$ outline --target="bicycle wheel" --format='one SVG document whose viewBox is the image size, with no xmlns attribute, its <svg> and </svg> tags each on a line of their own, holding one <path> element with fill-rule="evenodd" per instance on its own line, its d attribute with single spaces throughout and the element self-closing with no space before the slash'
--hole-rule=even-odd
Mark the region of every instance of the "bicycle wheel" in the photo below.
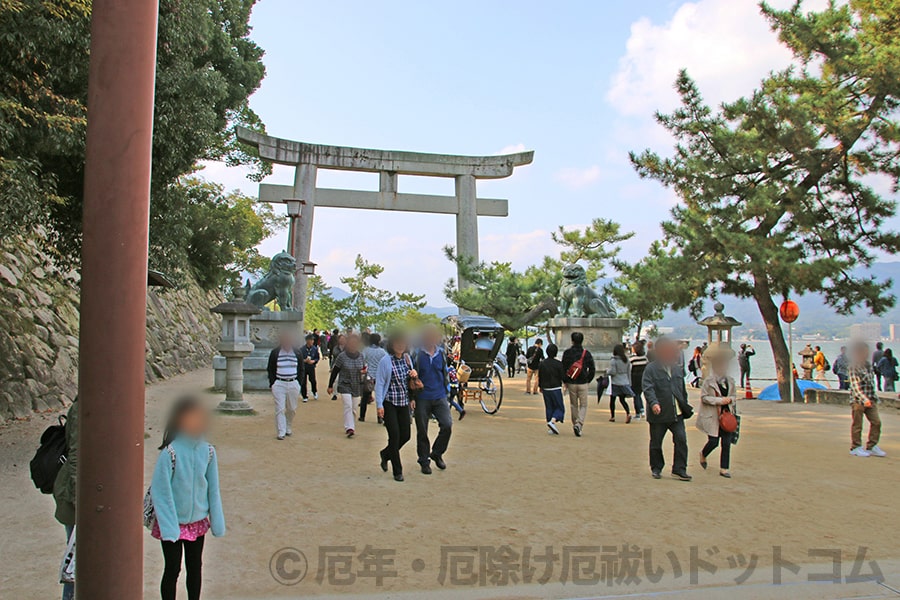
<svg viewBox="0 0 900 600">
<path fill-rule="evenodd" d="M 483 410 L 486 414 L 496 414 L 499 410 L 502 403 L 503 391 L 503 385 L 502 376 L 496 364 L 492 369 L 492 375 L 489 375 L 481 384 L 481 396 L 480 403 Z"/>
</svg>

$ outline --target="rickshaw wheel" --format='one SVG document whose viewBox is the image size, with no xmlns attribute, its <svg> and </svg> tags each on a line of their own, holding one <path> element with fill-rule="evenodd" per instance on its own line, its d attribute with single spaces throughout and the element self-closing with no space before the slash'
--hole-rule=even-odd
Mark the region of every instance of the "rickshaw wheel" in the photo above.
<svg viewBox="0 0 900 600">
<path fill-rule="evenodd" d="M 481 388 L 480 403 L 483 410 L 487 414 L 496 414 L 499 410 L 502 403 L 503 393 L 503 385 L 502 376 L 498 367 L 494 364 L 492 368 L 493 376 L 481 383 Z"/>
</svg>

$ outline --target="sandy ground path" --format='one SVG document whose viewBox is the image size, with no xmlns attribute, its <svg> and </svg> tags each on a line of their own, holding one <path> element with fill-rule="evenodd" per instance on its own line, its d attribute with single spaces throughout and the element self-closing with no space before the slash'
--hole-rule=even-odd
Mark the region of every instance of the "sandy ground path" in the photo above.
<svg viewBox="0 0 900 600">
<path fill-rule="evenodd" d="M 424 477 L 416 469 L 414 443 L 403 449 L 407 482 L 397 483 L 379 469 L 377 452 L 385 443 L 385 431 L 373 421 L 359 424 L 355 440 L 343 437 L 339 404 L 324 397 L 300 406 L 292 439 L 275 441 L 272 405 L 268 394 L 250 394 L 258 416 L 217 418 L 212 438 L 218 449 L 228 530 L 227 537 L 206 541 L 204 597 L 212 598 L 293 598 L 340 593 L 362 597 L 533 598 L 592 598 L 671 593 L 680 598 L 718 597 L 755 562 L 742 588 L 728 588 L 735 598 L 781 598 L 898 597 L 886 585 L 900 590 L 900 538 L 896 520 L 900 453 L 900 413 L 883 410 L 885 459 L 848 457 L 849 410 L 839 407 L 742 402 L 743 436 L 733 455 L 734 480 L 721 479 L 714 468 L 702 472 L 696 456 L 706 438 L 689 423 L 692 483 L 650 479 L 647 464 L 647 424 L 608 423 L 607 403 L 591 406 L 584 437 L 576 439 L 566 423 L 559 437 L 547 435 L 540 398 L 523 394 L 524 379 L 509 380 L 501 413 L 487 417 L 474 405 L 465 420 L 455 423 L 445 471 Z M 60 590 L 54 580 L 63 544 L 63 528 L 52 519 L 53 502 L 33 489 L 26 469 L 40 431 L 50 423 L 53 415 L 38 415 L 27 421 L 0 426 L 0 598 L 56 598 Z M 166 403 L 183 390 L 204 390 L 212 380 L 211 370 L 199 370 L 147 388 L 146 480 L 155 460 Z M 832 570 L 832 557 L 841 559 L 836 571 L 850 576 L 860 545 L 868 548 L 861 574 L 871 573 L 868 560 L 876 560 L 886 578 L 885 586 L 869 582 L 845 586 L 810 584 L 807 577 Z M 145 536 L 145 598 L 155 598 L 162 560 L 157 541 Z M 782 570 L 787 586 L 772 588 L 775 546 L 785 560 L 800 566 L 798 574 Z M 589 577 L 593 569 L 601 580 L 594 586 L 575 585 L 575 580 Z M 836 552 L 832 556 L 809 552 L 810 548 Z M 647 581 L 646 572 L 659 574 L 659 582 Z M 717 572 L 695 568 L 703 560 Z M 464 568 L 474 563 L 474 583 Z M 523 563 L 533 580 L 523 581 Z M 547 571 L 547 585 L 535 583 Z M 385 575 L 379 586 L 373 573 Z M 549 545 L 552 561 L 543 560 Z"/>
</svg>

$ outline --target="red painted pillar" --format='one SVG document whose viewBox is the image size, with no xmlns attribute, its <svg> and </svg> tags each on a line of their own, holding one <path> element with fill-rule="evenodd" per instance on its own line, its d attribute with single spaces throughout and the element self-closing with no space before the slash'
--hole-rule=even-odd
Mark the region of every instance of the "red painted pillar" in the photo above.
<svg viewBox="0 0 900 600">
<path fill-rule="evenodd" d="M 150 175 L 158 5 L 157 0 L 93 0 L 84 199 L 79 366 L 79 442 L 77 500 L 77 549 L 76 595 L 79 600 L 135 600 L 143 597 L 142 528 L 145 332 Z"/>
</svg>

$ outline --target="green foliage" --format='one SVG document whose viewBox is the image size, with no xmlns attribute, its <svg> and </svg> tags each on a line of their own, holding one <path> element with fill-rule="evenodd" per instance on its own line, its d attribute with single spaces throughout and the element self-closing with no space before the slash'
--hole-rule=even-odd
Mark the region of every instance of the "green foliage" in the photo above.
<svg viewBox="0 0 900 600">
<path fill-rule="evenodd" d="M 306 307 L 304 317 L 305 328 L 310 329 L 330 330 L 338 321 L 338 307 L 337 302 L 330 292 L 329 288 L 320 275 L 313 275 L 308 278 Z"/>
<path fill-rule="evenodd" d="M 382 266 L 367 262 L 361 255 L 357 255 L 355 262 L 355 272 L 353 276 L 340 278 L 341 283 L 347 286 L 350 296 L 344 299 L 336 301 L 337 309 L 337 317 L 343 326 L 359 330 L 369 326 L 378 331 L 384 331 L 398 325 L 434 322 L 420 310 L 425 306 L 424 295 L 405 293 L 393 293 L 376 287 L 374 282 L 384 270 Z"/>
<path fill-rule="evenodd" d="M 658 241 L 653 241 L 646 257 L 634 264 L 629 264 L 622 261 L 613 261 L 619 276 L 607 288 L 608 293 L 626 311 L 622 316 L 629 319 L 636 332 L 638 338 L 645 323 L 662 319 L 665 308 L 673 304 L 686 304 L 696 302 L 696 289 L 692 284 L 692 275 L 688 272 L 678 272 L 679 267 L 690 265 L 676 260 L 674 251 L 668 250 Z"/>
<path fill-rule="evenodd" d="M 560 261 L 565 264 L 572 263 L 581 263 L 586 266 L 586 271 L 589 282 L 605 276 L 605 266 L 618 255 L 620 248 L 618 244 L 633 237 L 634 232 L 622 233 L 619 224 L 610 220 L 595 217 L 590 225 L 583 230 L 577 229 L 567 230 L 561 226 L 551 234 L 552 240 L 563 248 L 560 254 Z"/>
<path fill-rule="evenodd" d="M 6 0 L 0 4 L 0 217 L 0 235 L 23 233 L 40 224 L 47 225 L 51 241 L 62 263 L 77 264 L 80 252 L 85 127 L 91 3 L 87 0 Z M 151 227 L 170 226 L 171 218 L 164 212 L 189 210 L 177 202 L 187 199 L 178 179 L 195 171 L 199 160 L 222 160 L 229 164 L 253 164 L 258 178 L 270 169 L 236 142 L 233 131 L 238 124 L 262 131 L 262 123 L 249 107 L 248 98 L 257 89 L 265 73 L 261 60 L 263 52 L 250 38 L 249 15 L 256 0 L 160 0 L 151 195 Z M 197 265 L 173 260 L 192 253 L 187 236 L 152 230 L 150 235 L 156 242 L 150 265 L 175 276 L 177 270 L 195 270 Z M 214 282 L 230 276 L 225 274 L 203 279 Z M 185 223 L 185 216 L 178 215 L 175 222 Z"/>
<path fill-rule="evenodd" d="M 236 191 L 225 193 L 222 186 L 196 178 L 190 177 L 166 188 L 158 199 L 167 210 L 155 212 L 151 224 L 150 247 L 156 263 L 166 273 L 180 274 L 185 268 L 202 287 L 230 289 L 241 284 L 241 273 L 259 274 L 267 268 L 269 259 L 259 255 L 256 246 L 284 224 L 284 218 L 276 216 L 271 205 L 259 202 Z"/>
<path fill-rule="evenodd" d="M 665 159 L 650 151 L 630 156 L 638 173 L 674 189 L 682 200 L 663 227 L 669 245 L 678 249 L 672 260 L 682 263 L 674 271 L 691 274 L 700 295 L 723 293 L 754 298 L 765 322 L 782 380 L 790 365 L 774 298 L 819 291 L 839 313 L 849 313 L 862 304 L 877 314 L 894 305 L 888 283 L 851 273 L 855 267 L 870 265 L 878 253 L 895 254 L 900 248 L 900 235 L 885 228 L 885 221 L 895 215 L 895 200 L 883 197 L 872 184 L 880 179 L 889 181 L 896 193 L 900 174 L 900 125 L 897 120 L 900 95 L 900 24 L 897 1 L 853 0 L 847 5 L 832 4 L 821 13 L 802 13 L 800 1 L 790 10 L 780 12 L 762 4 L 763 13 L 796 57 L 796 66 L 768 77 L 752 95 L 714 110 L 704 103 L 695 83 L 683 71 L 676 82 L 682 105 L 671 114 L 657 116 L 658 121 L 678 140 L 673 157 Z M 680 297 L 672 305 L 685 305 L 690 300 Z"/>
<path fill-rule="evenodd" d="M 49 225 L 52 216 L 75 194 L 81 194 L 86 112 L 87 71 L 89 44 L 90 2 L 86 0 L 4 0 L 0 5 L 0 235 L 25 232 L 38 225 Z"/>
<path fill-rule="evenodd" d="M 543 318 L 555 315 L 558 309 L 556 301 L 564 265 L 577 261 L 584 265 L 590 281 L 602 276 L 604 268 L 619 252 L 619 243 L 632 237 L 633 233 L 621 233 L 619 223 L 597 218 L 583 230 L 567 230 L 561 226 L 550 236 L 561 247 L 560 258 L 544 257 L 541 264 L 529 266 L 522 272 L 515 271 L 510 263 L 497 261 L 473 264 L 471 260 L 458 256 L 452 247 L 444 248 L 447 258 L 457 264 L 462 276 L 471 285 L 459 291 L 454 280 L 448 281 L 444 289 L 446 297 L 460 308 L 494 318 L 508 330 L 518 330 Z"/>
</svg>

